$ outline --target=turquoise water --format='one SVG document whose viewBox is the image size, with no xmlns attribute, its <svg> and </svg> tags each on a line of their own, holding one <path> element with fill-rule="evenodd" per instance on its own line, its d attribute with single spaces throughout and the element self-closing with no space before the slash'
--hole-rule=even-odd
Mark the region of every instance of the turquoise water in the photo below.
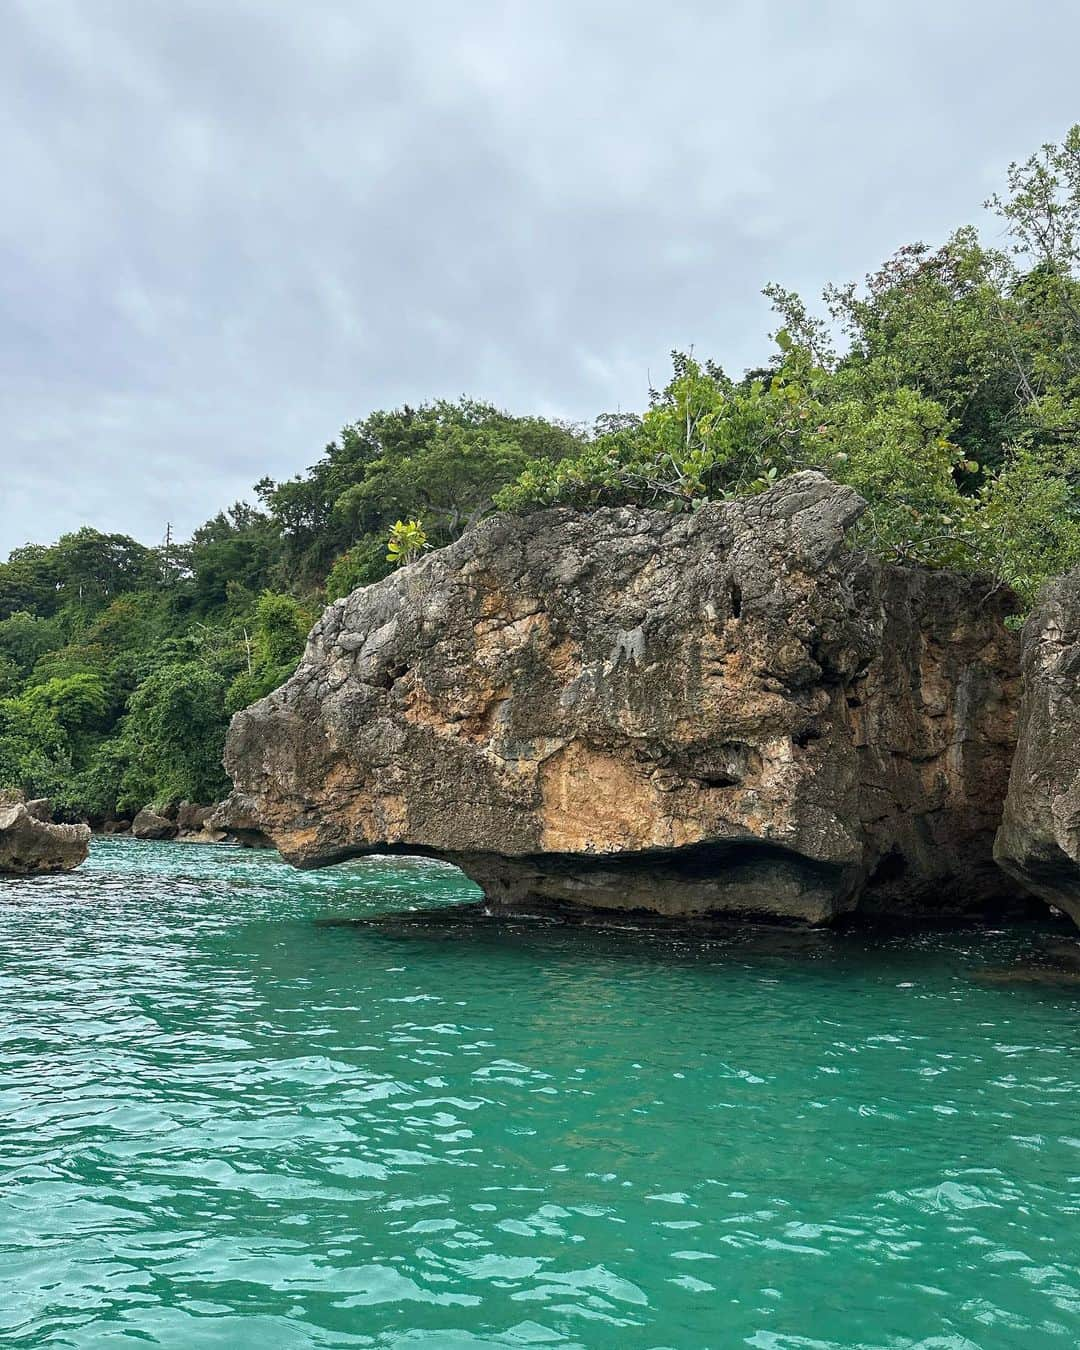
<svg viewBox="0 0 1080 1350">
<path fill-rule="evenodd" d="M 320 1347 L 821 1347 L 1058 1348 L 1080 1343 L 1080 988 L 1054 967 L 1080 949 L 1066 930 L 938 934 L 911 939 L 757 932 L 673 940 L 656 932 L 497 921 L 452 907 L 475 896 L 458 874 L 434 864 L 369 860 L 319 874 L 296 874 L 267 853 L 109 840 L 71 877 L 4 883 L 0 893 L 0 1343 L 13 1346 Z"/>
</svg>

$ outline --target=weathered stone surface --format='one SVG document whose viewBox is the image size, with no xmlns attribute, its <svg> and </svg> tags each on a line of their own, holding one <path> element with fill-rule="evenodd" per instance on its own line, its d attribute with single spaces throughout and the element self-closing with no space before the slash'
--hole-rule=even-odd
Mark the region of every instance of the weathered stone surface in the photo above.
<svg viewBox="0 0 1080 1350">
<path fill-rule="evenodd" d="M 202 805 L 182 800 L 176 808 L 175 817 L 177 829 L 176 837 L 182 842 L 191 843 L 220 843 L 225 841 L 227 837 L 226 832 L 213 824 L 212 819 L 217 809 L 217 805 Z"/>
<path fill-rule="evenodd" d="M 452 546 L 330 606 L 313 631 L 300 669 L 284 687 L 233 719 L 225 758 L 237 789 L 218 820 L 268 834 L 290 862 L 315 867 L 376 850 L 427 853 L 453 861 L 480 883 L 492 903 L 552 901 L 680 914 L 714 912 L 822 923 L 856 908 L 946 916 L 1015 903 L 1018 889 L 991 862 L 1012 747 L 1018 659 L 1015 637 L 1001 623 L 1010 599 L 975 579 L 883 565 L 849 550 L 844 536 L 865 506 L 853 491 L 806 472 L 753 499 L 708 505 L 689 517 L 634 509 L 492 518 Z"/>
<path fill-rule="evenodd" d="M 179 828 L 175 821 L 169 819 L 147 806 L 139 811 L 132 822 L 131 832 L 135 838 L 142 840 L 166 840 L 175 838 Z"/>
<path fill-rule="evenodd" d="M 1080 568 L 1048 585 L 1022 631 L 1023 690 L 1018 725 L 1019 739 L 995 853 L 1000 864 L 1036 895 L 1062 909 L 1080 925 L 1080 573 Z"/>
<path fill-rule="evenodd" d="M 104 832 L 112 834 L 130 831 L 136 839 L 152 841 L 175 840 L 185 843 L 213 844 L 225 842 L 229 837 L 225 829 L 214 821 L 219 805 L 203 805 L 186 801 L 174 802 L 158 810 L 150 806 L 144 807 L 132 822 L 118 821 L 105 821 L 103 827 Z"/>
<path fill-rule="evenodd" d="M 178 827 L 182 833 L 195 833 L 203 831 L 216 807 L 196 804 L 185 800 L 180 802 L 177 808 L 176 821 Z"/>
<path fill-rule="evenodd" d="M 51 820 L 47 802 L 39 800 L 28 803 L 17 802 L 0 808 L 0 875 L 25 875 L 48 874 L 70 871 L 80 865 L 87 856 L 91 830 L 84 824 L 55 824 Z"/>
<path fill-rule="evenodd" d="M 205 827 L 207 831 L 213 834 L 216 841 L 234 843 L 246 848 L 275 849 L 274 841 L 262 830 L 260 823 L 244 813 L 238 800 L 231 798 L 212 808 Z"/>
</svg>

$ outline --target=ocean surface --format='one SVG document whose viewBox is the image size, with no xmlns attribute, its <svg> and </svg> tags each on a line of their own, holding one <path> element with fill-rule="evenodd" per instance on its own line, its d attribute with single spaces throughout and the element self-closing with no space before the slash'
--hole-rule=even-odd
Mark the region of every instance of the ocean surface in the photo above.
<svg viewBox="0 0 1080 1350">
<path fill-rule="evenodd" d="M 99 839 L 85 868 L 64 878 L 0 882 L 0 1345 L 16 1347 L 383 1347 L 646 1348 L 1073 1350 L 1080 1341 L 1080 937 L 1057 926 L 903 936 L 745 931 L 682 934 L 619 922 L 607 927 L 485 917 L 461 875 L 434 863 L 373 858 L 320 873 L 296 873 L 267 852 Z"/>
</svg>

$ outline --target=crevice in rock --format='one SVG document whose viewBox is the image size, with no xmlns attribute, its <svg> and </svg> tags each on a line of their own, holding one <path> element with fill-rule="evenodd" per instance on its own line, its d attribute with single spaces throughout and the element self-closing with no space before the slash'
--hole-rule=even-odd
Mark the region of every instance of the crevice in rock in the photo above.
<svg viewBox="0 0 1080 1350">
<path fill-rule="evenodd" d="M 871 887 L 877 884 L 897 880 L 904 876 L 908 869 L 907 861 L 899 850 L 894 848 L 888 851 L 877 863 L 867 880 L 866 887 Z"/>
</svg>

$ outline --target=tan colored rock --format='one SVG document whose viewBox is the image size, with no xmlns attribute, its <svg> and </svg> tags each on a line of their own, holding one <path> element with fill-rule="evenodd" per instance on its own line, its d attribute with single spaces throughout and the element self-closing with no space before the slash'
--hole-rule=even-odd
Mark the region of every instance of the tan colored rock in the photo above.
<svg viewBox="0 0 1080 1350">
<path fill-rule="evenodd" d="M 146 806 L 137 813 L 132 823 L 131 832 L 136 839 L 145 840 L 170 840 L 176 837 L 179 828 L 176 822 Z"/>
<path fill-rule="evenodd" d="M 182 800 L 176 810 L 177 837 L 181 842 L 192 843 L 220 843 L 225 841 L 227 837 L 225 831 L 212 825 L 212 818 L 218 808 L 214 805 L 202 805 Z"/>
<path fill-rule="evenodd" d="M 255 820 L 245 813 L 239 798 L 231 798 L 227 801 L 217 805 L 208 823 L 208 828 L 219 833 L 225 841 L 238 843 L 241 847 L 259 849 L 275 849 L 275 844 Z"/>
<path fill-rule="evenodd" d="M 1080 925 L 1080 573 L 1080 568 L 1052 582 L 1043 592 L 1022 633 L 1023 694 L 1019 719 L 1019 741 L 995 852 L 998 862 L 1032 893 L 1061 909 Z"/>
<path fill-rule="evenodd" d="M 79 866 L 87 857 L 91 831 L 85 824 L 55 824 L 48 816 L 45 801 L 36 801 L 28 803 L 17 802 L 0 808 L 0 875 L 17 876 L 51 874 L 69 871 Z"/>
<path fill-rule="evenodd" d="M 424 853 L 456 862 L 498 904 L 549 902 L 648 910 L 668 915 L 716 913 L 824 923 L 856 908 L 939 917 L 1010 906 L 1018 892 L 992 863 L 991 849 L 1013 750 L 1017 641 L 1001 623 L 1011 598 L 976 579 L 885 565 L 849 550 L 845 534 L 865 507 L 853 491 L 806 472 L 755 498 L 707 505 L 689 517 L 644 510 L 555 511 L 487 520 L 456 543 L 330 606 L 313 631 L 300 669 L 284 687 L 233 719 L 225 758 L 237 789 L 216 821 L 269 835 L 289 861 L 315 867 L 372 851 Z"/>
</svg>

